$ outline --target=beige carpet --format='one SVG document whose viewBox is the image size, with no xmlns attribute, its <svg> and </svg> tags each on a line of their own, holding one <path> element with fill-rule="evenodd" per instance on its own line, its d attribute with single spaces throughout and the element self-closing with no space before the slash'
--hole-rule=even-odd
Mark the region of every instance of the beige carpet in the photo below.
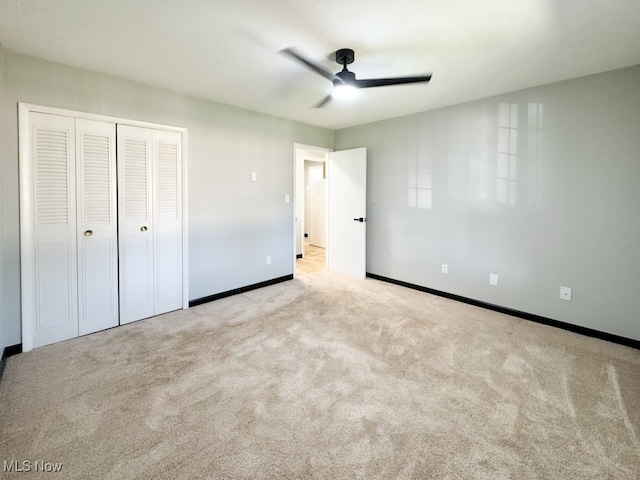
<svg viewBox="0 0 640 480">
<path fill-rule="evenodd" d="M 9 358 L 0 386 L 0 461 L 62 462 L 62 474 L 44 473 L 44 478 L 171 479 L 176 478 L 239 479 L 405 479 L 414 478 L 455 479 L 637 479 L 640 475 L 640 351 L 502 315 L 374 280 L 350 280 L 324 271 L 274 286 L 39 349 Z M 29 475 L 4 472 L 1 478 L 24 478 Z"/>
</svg>

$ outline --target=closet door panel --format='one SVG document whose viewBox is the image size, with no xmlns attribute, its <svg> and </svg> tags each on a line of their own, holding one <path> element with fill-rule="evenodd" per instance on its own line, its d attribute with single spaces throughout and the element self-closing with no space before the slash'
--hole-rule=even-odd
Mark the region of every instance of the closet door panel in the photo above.
<svg viewBox="0 0 640 480">
<path fill-rule="evenodd" d="M 182 308 L 182 281 L 181 234 L 174 232 L 161 232 L 156 234 L 155 244 L 156 248 L 156 260 L 159 266 L 156 273 L 156 293 L 155 300 L 156 304 L 155 313 L 158 314 Z"/>
<path fill-rule="evenodd" d="M 153 284 L 154 267 L 153 242 L 153 225 L 151 214 L 152 194 L 151 190 L 153 131 L 145 128 L 118 125 L 117 129 L 118 141 L 118 188 L 120 287 L 120 323 L 127 323 L 149 317 L 154 315 Z"/>
<path fill-rule="evenodd" d="M 154 131 L 154 160 L 153 164 L 154 176 L 154 240 L 155 262 L 155 313 L 158 314 L 182 308 L 182 238 L 181 145 L 181 135 L 175 132 L 161 131 Z"/>
<path fill-rule="evenodd" d="M 25 350 L 78 336 L 77 295 L 77 266 L 75 224 L 76 220 L 75 201 L 75 127 L 73 118 L 32 112 L 29 119 L 30 137 L 27 161 L 21 163 L 21 176 L 27 180 L 21 186 L 21 233 L 23 346 Z"/>
<path fill-rule="evenodd" d="M 83 276 L 79 279 L 81 284 L 79 305 L 81 314 L 80 335 L 86 334 L 118 325 L 117 292 L 117 268 L 114 268 L 114 263 L 117 264 L 117 243 L 110 238 L 94 238 L 92 239 L 82 239 L 82 252 L 78 262 L 83 265 Z M 114 276 L 116 281 L 114 285 Z"/>
<path fill-rule="evenodd" d="M 121 254 L 120 263 L 122 271 L 122 276 L 125 281 L 125 288 L 122 289 L 121 308 L 129 316 L 123 323 L 140 319 L 153 315 L 152 280 L 148 272 L 152 266 L 152 253 L 150 247 L 149 234 L 142 235 L 127 235 L 121 237 Z M 145 315 L 138 318 L 138 314 Z"/>
<path fill-rule="evenodd" d="M 36 283 L 37 332 L 46 336 L 51 335 L 55 338 L 59 337 L 52 331 L 60 328 L 63 333 L 59 338 L 64 339 L 77 336 L 77 331 L 75 309 L 75 274 L 74 270 L 75 262 L 72 241 L 48 242 L 37 242 L 35 247 Z"/>
<path fill-rule="evenodd" d="M 117 230 L 116 195 L 115 134 L 115 124 L 81 119 L 76 119 L 77 185 L 78 198 L 77 205 L 78 219 L 77 223 L 79 291 L 78 300 L 80 336 L 118 325 Z"/>
</svg>

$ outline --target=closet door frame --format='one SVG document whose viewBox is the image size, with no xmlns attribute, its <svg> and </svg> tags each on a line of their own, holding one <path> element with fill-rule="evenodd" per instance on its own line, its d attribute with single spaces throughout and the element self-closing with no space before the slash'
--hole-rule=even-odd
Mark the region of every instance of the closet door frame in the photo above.
<svg viewBox="0 0 640 480">
<path fill-rule="evenodd" d="M 20 220 L 21 248 L 22 252 L 28 251 L 32 236 L 31 227 L 29 221 L 33 204 L 31 197 L 34 189 L 31 180 L 32 164 L 33 160 L 30 153 L 31 134 L 30 129 L 32 113 L 41 113 L 133 126 L 175 132 L 181 134 L 181 186 L 182 200 L 181 204 L 182 256 L 182 308 L 187 309 L 189 304 L 188 261 L 188 191 L 187 187 L 188 161 L 188 132 L 186 128 L 89 113 L 84 112 L 19 102 L 18 107 L 19 144 L 20 202 Z M 29 351 L 35 347 L 33 335 L 35 330 L 34 317 L 30 315 L 21 315 L 22 331 L 22 351 Z M 25 267 L 25 259 L 21 257 L 21 272 Z M 23 284 L 21 295 L 29 289 Z"/>
</svg>

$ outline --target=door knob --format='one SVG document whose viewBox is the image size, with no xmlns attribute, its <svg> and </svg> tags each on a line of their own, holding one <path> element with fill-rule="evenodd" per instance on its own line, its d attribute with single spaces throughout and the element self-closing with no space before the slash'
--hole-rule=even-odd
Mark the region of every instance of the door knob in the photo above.
<svg viewBox="0 0 640 480">
<path fill-rule="evenodd" d="M 361 223 L 366 221 L 366 218 L 360 217 L 358 218 L 354 218 L 353 220 L 358 222 L 362 222 Z"/>
<path fill-rule="evenodd" d="M 147 230 L 147 226 L 143 226 L 139 229 L 143 232 L 146 232 Z"/>
<path fill-rule="evenodd" d="M 92 235 L 93 233 L 93 231 L 91 230 L 87 230 L 84 232 L 84 236 L 88 237 Z"/>
</svg>

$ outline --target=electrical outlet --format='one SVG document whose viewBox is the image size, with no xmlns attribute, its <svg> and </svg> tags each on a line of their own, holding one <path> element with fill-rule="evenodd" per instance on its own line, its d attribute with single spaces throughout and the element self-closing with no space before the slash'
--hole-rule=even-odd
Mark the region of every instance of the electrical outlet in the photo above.
<svg viewBox="0 0 640 480">
<path fill-rule="evenodd" d="M 493 286 L 498 286 L 498 275 L 496 274 L 490 274 L 489 277 L 489 284 Z"/>
<path fill-rule="evenodd" d="M 256 182 L 257 180 L 257 173 L 255 172 L 251 172 L 250 174 L 250 178 L 251 182 Z"/>
<path fill-rule="evenodd" d="M 572 293 L 572 289 L 569 287 L 560 286 L 560 299 L 563 300 L 567 301 L 571 301 Z"/>
<path fill-rule="evenodd" d="M 441 268 L 441 272 L 444 274 L 448 274 L 448 265 L 446 264 L 442 264 Z"/>
<path fill-rule="evenodd" d="M 266 259 L 266 263 L 267 265 L 271 265 L 271 256 L 267 256 Z"/>
</svg>

